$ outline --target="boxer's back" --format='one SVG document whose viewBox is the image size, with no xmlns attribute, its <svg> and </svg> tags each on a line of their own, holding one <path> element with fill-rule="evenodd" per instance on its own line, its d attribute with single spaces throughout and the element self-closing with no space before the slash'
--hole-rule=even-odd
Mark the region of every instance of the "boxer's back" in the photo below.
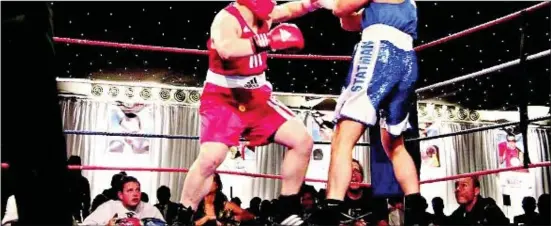
<svg viewBox="0 0 551 226">
<path fill-rule="evenodd" d="M 207 44 L 209 53 L 209 70 L 215 73 L 223 75 L 242 76 L 258 75 L 264 72 L 267 68 L 267 53 L 263 52 L 250 56 L 238 57 L 225 60 L 220 57 L 216 49 L 212 47 L 212 42 L 210 39 Z M 246 22 L 237 9 L 231 4 L 224 9 L 224 10 L 238 20 L 241 30 L 241 38 L 250 38 L 255 35 L 254 31 L 248 26 Z M 258 33 L 268 33 L 269 28 L 267 23 L 263 23 L 258 29 Z"/>
</svg>

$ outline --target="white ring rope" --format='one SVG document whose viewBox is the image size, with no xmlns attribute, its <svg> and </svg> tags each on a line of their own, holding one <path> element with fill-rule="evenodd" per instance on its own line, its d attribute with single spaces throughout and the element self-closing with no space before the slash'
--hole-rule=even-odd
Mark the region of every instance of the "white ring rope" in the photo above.
<svg viewBox="0 0 551 226">
<path fill-rule="evenodd" d="M 448 80 L 417 89 L 416 93 L 422 92 L 427 90 L 448 85 L 453 83 L 462 81 L 473 78 L 493 72 L 504 68 L 516 65 L 520 63 L 520 59 L 515 60 L 504 63 L 476 72 Z M 551 51 L 551 50 L 546 50 L 541 52 L 527 57 L 527 60 L 532 60 L 540 58 L 544 56 L 546 56 L 550 55 Z"/>
</svg>

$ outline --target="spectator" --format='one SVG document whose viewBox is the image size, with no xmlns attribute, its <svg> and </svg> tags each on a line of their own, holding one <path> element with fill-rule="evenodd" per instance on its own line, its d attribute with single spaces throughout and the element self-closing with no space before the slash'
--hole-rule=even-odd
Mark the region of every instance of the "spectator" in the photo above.
<svg viewBox="0 0 551 226">
<path fill-rule="evenodd" d="M 433 223 L 434 219 L 434 215 L 426 211 L 428 207 L 428 204 L 426 199 L 422 196 L 421 196 L 423 211 L 423 216 L 421 216 L 421 225 L 426 225 L 435 224 Z"/>
<path fill-rule="evenodd" d="M 158 203 L 154 205 L 161 213 L 166 221 L 168 225 L 172 225 L 175 220 L 176 220 L 178 213 L 178 208 L 183 207 L 181 204 L 175 203 L 170 201 L 171 196 L 171 192 L 169 188 L 168 187 L 163 185 L 158 188 L 156 193 L 157 195 Z"/>
<path fill-rule="evenodd" d="M 118 192 L 117 191 L 118 200 L 109 200 L 101 205 L 86 218 L 82 224 L 85 225 L 111 225 L 119 220 L 136 219 L 153 218 L 165 221 L 159 210 L 152 205 L 141 201 L 141 194 L 140 183 L 136 178 L 129 176 L 123 176 L 121 180 Z"/>
<path fill-rule="evenodd" d="M 548 194 L 542 194 L 538 199 L 538 205 L 537 203 L 539 214 L 536 221 L 535 222 L 536 225 L 551 225 L 550 212 L 550 195 Z"/>
<path fill-rule="evenodd" d="M 259 216 L 260 214 L 260 204 L 262 200 L 258 197 L 255 197 L 250 200 L 249 208 L 247 208 L 247 211 L 251 213 L 256 216 Z"/>
<path fill-rule="evenodd" d="M 231 202 L 236 204 L 237 206 L 241 207 L 242 202 L 239 197 L 233 197 L 231 200 Z"/>
<path fill-rule="evenodd" d="M 538 214 L 539 213 L 535 212 L 536 208 L 536 202 L 535 198 L 531 197 L 524 197 L 522 201 L 522 209 L 523 207 L 525 213 L 514 217 L 514 224 L 517 225 L 534 225 L 534 221 L 538 218 Z"/>
<path fill-rule="evenodd" d="M 141 192 L 141 201 L 147 203 L 149 202 L 149 197 L 147 193 L 143 192 Z"/>
<path fill-rule="evenodd" d="M 106 189 L 100 194 L 95 197 L 92 203 L 91 208 L 92 213 L 97 207 L 106 202 L 110 200 L 118 200 L 117 190 L 121 190 L 118 188 L 120 185 L 121 179 L 125 176 L 127 176 L 126 172 L 122 171 L 112 176 L 111 183 L 110 182 L 111 188 L 107 189 Z"/>
<path fill-rule="evenodd" d="M 90 213 L 90 206 L 91 202 L 90 187 L 89 181 L 83 176 L 81 170 L 70 170 L 69 173 L 69 199 L 71 212 L 74 220 L 78 222 L 82 222 L 82 219 L 87 217 Z M 82 164 L 80 156 L 73 156 L 75 155 L 69 157 L 68 161 L 68 165 L 80 165 Z"/>
<path fill-rule="evenodd" d="M 389 221 L 389 225 L 394 226 L 399 226 L 404 225 L 404 210 L 403 197 L 391 197 L 393 198 L 389 198 L 388 202 L 390 206 Z"/>
<path fill-rule="evenodd" d="M 314 190 L 307 190 L 300 192 L 301 196 L 301 203 L 303 212 L 302 213 L 302 219 L 306 222 L 317 207 L 316 204 L 315 192 L 315 188 Z"/>
<path fill-rule="evenodd" d="M 447 223 L 448 215 L 447 217 L 444 213 L 444 203 L 443 199 L 439 197 L 436 197 L 432 199 L 432 207 L 434 212 L 433 219 L 433 224 L 438 225 L 446 225 Z"/>
<path fill-rule="evenodd" d="M 461 178 L 455 182 L 455 196 L 457 201 L 460 206 L 449 216 L 449 222 L 455 225 L 505 225 L 509 224 L 509 220 L 505 216 L 493 199 L 487 198 L 483 198 L 480 194 L 480 180 L 476 177 Z"/>
<path fill-rule="evenodd" d="M 227 196 L 222 193 L 223 186 L 219 174 L 215 173 L 213 177 L 213 182 L 209 192 L 199 204 L 193 217 L 196 226 L 206 225 L 204 226 L 211 225 L 215 226 L 221 224 L 230 224 L 237 222 L 253 220 L 255 216 L 230 201 L 228 201 Z"/>
<path fill-rule="evenodd" d="M 351 182 L 349 186 L 343 202 L 344 212 L 343 216 L 348 216 L 340 222 L 349 225 L 387 225 L 386 219 L 388 214 L 387 209 L 387 204 L 385 198 L 377 198 L 373 197 L 371 188 L 363 187 L 357 183 L 361 183 L 365 180 L 363 167 L 357 159 L 353 159 L 352 164 L 352 169 Z"/>
</svg>

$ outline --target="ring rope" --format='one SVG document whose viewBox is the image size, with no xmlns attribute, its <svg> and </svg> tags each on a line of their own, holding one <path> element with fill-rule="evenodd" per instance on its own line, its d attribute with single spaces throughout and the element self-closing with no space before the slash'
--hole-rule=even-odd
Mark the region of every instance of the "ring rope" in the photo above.
<svg viewBox="0 0 551 226">
<path fill-rule="evenodd" d="M 64 134 L 77 135 L 87 135 L 108 136 L 131 137 L 157 138 L 174 139 L 184 139 L 197 140 L 201 137 L 197 136 L 177 135 L 154 134 L 132 133 L 105 132 L 95 131 L 88 131 L 68 130 L 64 130 Z M 314 144 L 331 144 L 331 142 L 323 141 L 314 141 Z M 360 146 L 369 146 L 369 143 L 360 142 L 355 145 Z M 244 139 L 240 141 L 245 141 Z"/>
<path fill-rule="evenodd" d="M 523 12 L 531 12 L 549 5 L 549 0 L 544 2 L 540 3 L 527 8 L 505 16 L 499 18 L 485 23 L 456 33 L 437 40 L 431 42 L 417 47 L 414 49 L 417 51 L 430 47 L 464 36 L 499 24 L 516 18 L 522 15 Z"/>
<path fill-rule="evenodd" d="M 460 135 L 477 132 L 486 130 L 495 129 L 508 126 L 518 125 L 521 121 L 514 121 L 516 122 L 511 122 L 493 125 L 479 127 L 468 129 L 463 130 L 451 133 L 443 134 L 434 136 L 417 138 L 409 139 L 406 140 L 406 142 L 422 141 L 436 139 L 453 136 Z M 550 120 L 551 116 L 544 116 L 542 117 L 538 117 L 531 119 L 528 120 L 528 122 L 535 122 L 539 121 Z"/>
<path fill-rule="evenodd" d="M 160 172 L 171 172 L 186 173 L 190 170 L 186 168 L 166 168 L 144 167 L 124 167 L 102 166 L 80 165 L 68 165 L 68 170 L 96 170 L 119 171 L 137 171 Z M 515 167 L 511 167 L 473 172 L 439 178 L 420 181 L 421 184 L 440 182 L 475 176 L 481 176 L 503 172 L 519 170 L 525 169 L 524 166 L 517 166 Z M 258 173 L 253 173 L 230 171 L 220 170 L 216 170 L 217 173 L 222 174 L 253 177 L 256 178 L 283 179 L 281 175 L 266 174 Z M 529 164 L 527 168 L 547 167 L 551 166 L 551 162 L 547 161 L 537 163 Z M 327 180 L 307 178 L 305 178 L 305 181 L 310 182 L 314 182 L 327 183 Z M 1 167 L 4 169 L 10 168 L 8 163 L 1 163 Z M 363 186 L 372 186 L 368 183 L 353 183 L 355 184 L 359 184 Z"/>
<path fill-rule="evenodd" d="M 516 65 L 520 64 L 520 59 L 517 59 L 504 63 L 485 69 L 476 72 L 461 76 L 448 80 L 417 89 L 415 93 L 418 93 L 432 89 L 448 85 L 458 82 L 470 79 L 484 75 L 499 70 Z M 540 58 L 546 56 L 550 55 L 551 49 L 550 49 L 528 56 L 526 60 L 532 60 Z"/>
<path fill-rule="evenodd" d="M 90 135 L 109 136 L 132 137 L 156 138 L 175 139 L 188 139 L 195 140 L 199 139 L 199 136 L 176 135 L 154 134 L 125 133 L 108 132 L 88 131 L 69 130 L 65 130 L 63 133 L 73 135 Z M 481 131 L 499 128 L 507 126 L 517 125 L 520 122 L 516 121 L 515 122 L 511 122 L 499 124 L 468 129 L 456 132 L 427 137 L 408 139 L 405 141 L 408 142 L 421 141 L 435 139 L 452 136 L 459 135 Z M 551 116 L 545 116 L 541 117 L 537 117 L 529 120 L 529 122 L 535 122 L 539 121 L 550 120 Z M 325 144 L 329 145 L 332 142 L 322 141 L 314 141 L 314 144 Z M 366 142 L 360 142 L 355 145 L 358 146 L 369 146 L 370 144 Z"/>
<path fill-rule="evenodd" d="M 207 55 L 209 51 L 205 50 L 193 49 L 147 45 L 140 44 L 122 43 L 102 41 L 70 38 L 62 37 L 54 37 L 54 41 L 60 43 L 73 44 L 119 48 L 138 50 L 153 51 L 188 54 L 203 55 Z M 419 46 L 415 47 L 414 50 L 418 51 L 465 36 L 466 35 L 473 33 L 516 18 L 520 16 L 522 12 L 531 12 L 548 5 L 550 2 L 546 1 L 527 8 L 525 9 L 505 16 L 494 20 L 453 34 Z M 323 60 L 346 61 L 351 60 L 351 56 L 322 55 L 306 54 L 269 54 L 270 59 L 284 59 Z"/>
</svg>

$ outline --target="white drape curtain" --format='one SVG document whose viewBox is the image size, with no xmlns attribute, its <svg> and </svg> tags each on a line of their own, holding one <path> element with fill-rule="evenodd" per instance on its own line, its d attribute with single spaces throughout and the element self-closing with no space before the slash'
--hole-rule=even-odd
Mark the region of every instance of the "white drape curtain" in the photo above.
<svg viewBox="0 0 551 226">
<path fill-rule="evenodd" d="M 114 155 L 106 152 L 109 142 L 114 137 L 98 136 L 67 135 L 68 154 L 81 156 L 85 165 L 96 165 L 109 166 L 189 168 L 199 152 L 198 140 L 166 139 L 150 138 L 150 154 L 137 156 L 130 154 Z M 430 144 L 436 144 L 441 147 L 440 159 L 442 167 L 436 170 L 429 171 L 422 169 L 422 179 L 427 179 L 497 168 L 497 162 L 495 134 L 497 130 L 492 130 L 422 142 L 421 149 Z M 109 131 L 109 106 L 114 103 L 64 97 L 61 101 L 65 130 Z M 197 107 L 155 104 L 151 106 L 153 118 L 152 126 L 154 134 L 164 134 L 198 136 L 200 123 Z M 263 199 L 272 199 L 277 197 L 281 185 L 279 180 L 235 176 L 223 181 L 231 181 L 233 195 L 241 198 L 244 207 L 248 207 L 249 198 L 257 196 Z M 142 183 L 142 190 L 149 194 L 151 203 L 156 203 L 156 190 L 160 185 L 165 185 L 172 189 L 172 201 L 179 201 L 185 173 L 128 172 L 129 175 L 136 176 Z M 257 148 L 254 154 L 256 158 L 253 169 L 256 173 L 271 174 L 279 174 L 285 148 L 278 145 L 272 144 Z M 549 161 L 549 130 L 530 128 L 529 133 L 530 155 L 532 162 Z M 453 181 L 422 185 L 422 193 L 429 201 L 434 197 L 439 196 L 443 198 L 446 204 L 446 214 L 451 213 L 457 206 L 453 192 Z M 83 175 L 90 180 L 92 197 L 109 187 L 111 176 L 118 171 L 83 171 Z M 549 193 L 549 168 L 530 169 L 530 173 L 536 183 L 533 196 L 536 197 L 543 193 Z M 494 198 L 498 204 L 502 206 L 502 199 L 496 175 L 482 177 L 482 195 Z M 369 182 L 369 147 L 356 147 L 353 156 L 363 164 L 367 182 Z M 440 133 L 454 132 L 476 126 L 471 124 L 451 123 L 440 123 L 439 128 Z M 311 160 L 309 172 L 320 171 L 314 174 L 326 180 L 328 161 L 316 166 L 324 169 L 313 169 Z M 302 111 L 298 115 L 312 131 L 314 124 L 311 115 L 306 111 Z M 324 160 L 329 158 L 328 145 L 324 149 Z M 364 142 L 369 141 L 366 134 L 360 141 Z M 225 187 L 224 192 L 229 196 L 229 188 Z M 316 184 L 318 189 L 324 187 L 324 184 Z"/>
<path fill-rule="evenodd" d="M 498 130 L 489 130 L 479 132 L 421 142 L 421 148 L 422 150 L 431 145 L 437 145 L 440 149 L 440 168 L 433 168 L 423 167 L 421 170 L 421 179 L 432 179 L 446 176 L 498 168 L 498 157 L 497 150 L 498 144 L 496 138 Z M 531 196 L 536 198 L 543 193 L 549 193 L 550 179 L 549 167 L 530 169 L 526 176 L 534 189 L 517 196 L 511 195 L 511 207 L 503 205 L 503 195 L 499 180 L 499 174 L 494 174 L 481 177 L 481 195 L 485 197 L 489 197 L 493 198 L 511 220 L 515 216 L 523 213 L 521 206 L 521 199 L 525 196 Z M 549 136 L 550 130 L 532 127 L 528 131 L 529 156 L 532 162 L 535 163 L 545 161 L 549 161 L 549 149 L 550 143 Z M 430 200 L 434 197 L 442 197 L 446 205 L 444 213 L 451 214 L 458 206 L 454 194 L 454 181 L 448 181 L 422 185 L 421 190 L 422 194 L 427 200 L 431 206 Z M 471 124 L 444 122 L 436 126 L 440 134 L 444 134 L 458 131 L 480 126 Z M 432 212 L 431 207 L 427 211 Z"/>
</svg>

